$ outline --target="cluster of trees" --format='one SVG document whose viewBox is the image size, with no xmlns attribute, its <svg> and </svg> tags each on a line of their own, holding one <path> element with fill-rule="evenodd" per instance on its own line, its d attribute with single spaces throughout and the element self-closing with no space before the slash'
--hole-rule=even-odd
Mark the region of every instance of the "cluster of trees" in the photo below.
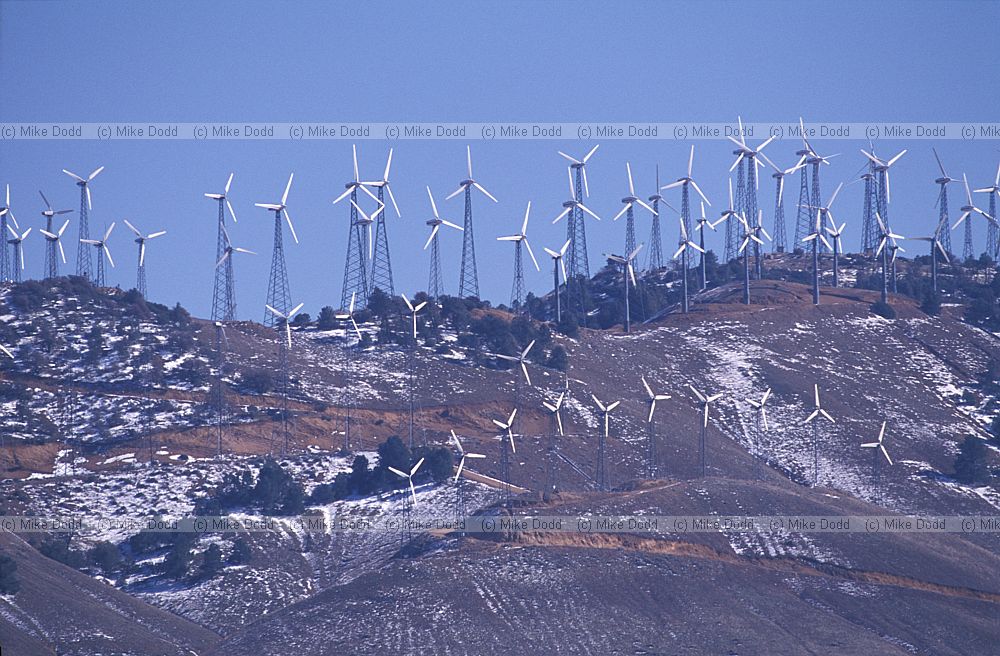
<svg viewBox="0 0 1000 656">
<path fill-rule="evenodd" d="M 275 460 L 268 458 L 264 462 L 256 478 L 249 469 L 227 473 L 220 484 L 212 494 L 200 500 L 196 506 L 196 515 L 222 515 L 234 508 L 254 508 L 271 515 L 292 515 L 301 513 L 305 507 L 306 496 L 301 484 L 297 481 Z"/>
<path fill-rule="evenodd" d="M 406 481 L 390 471 L 389 466 L 407 472 L 423 457 L 425 461 L 414 480 L 442 482 L 451 475 L 453 466 L 453 454 L 445 447 L 420 447 L 410 450 L 398 436 L 391 436 L 378 447 L 379 462 L 372 468 L 366 456 L 360 455 L 355 457 L 350 471 L 339 473 L 332 483 L 322 484 L 315 488 L 310 497 L 310 503 L 321 504 L 358 495 L 364 496 L 405 487 Z"/>
</svg>

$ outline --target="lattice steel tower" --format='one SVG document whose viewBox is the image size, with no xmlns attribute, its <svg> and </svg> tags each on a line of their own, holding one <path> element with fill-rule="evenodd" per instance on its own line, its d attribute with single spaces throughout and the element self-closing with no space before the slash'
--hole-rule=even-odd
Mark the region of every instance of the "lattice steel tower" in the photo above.
<svg viewBox="0 0 1000 656">
<path fill-rule="evenodd" d="M 272 256 L 266 300 L 266 304 L 282 313 L 287 314 L 291 306 L 291 301 L 288 277 L 283 245 L 283 231 L 282 218 L 287 223 L 294 241 L 298 243 L 297 237 L 286 206 L 287 199 L 294 176 L 293 172 L 289 178 L 280 203 L 254 203 L 256 205 L 274 213 L 274 230 Z M 279 325 L 276 316 L 265 308 L 264 326 L 273 327 Z"/>
<path fill-rule="evenodd" d="M 869 170 L 860 177 L 864 180 L 864 195 L 862 225 L 862 252 L 867 255 L 873 255 L 879 242 L 879 234 L 875 213 L 877 206 L 877 184 L 874 172 L 873 164 L 869 161 Z"/>
<path fill-rule="evenodd" d="M 771 175 L 776 181 L 776 187 L 773 232 L 772 252 L 783 253 L 787 251 L 787 234 L 783 198 L 783 194 L 784 178 L 786 174 L 784 171 L 777 171 Z"/>
<path fill-rule="evenodd" d="M 493 196 L 478 182 L 473 178 L 471 158 L 471 149 L 467 145 L 467 167 L 468 177 L 460 182 L 458 188 L 448 196 L 446 200 L 456 196 L 464 191 L 465 208 L 463 230 L 463 246 L 459 285 L 459 297 L 479 297 L 479 289 L 476 259 L 471 194 L 472 189 L 475 188 L 496 203 L 497 199 Z"/>
<path fill-rule="evenodd" d="M 745 218 L 745 191 L 746 177 L 745 172 L 746 158 L 740 158 L 737 164 L 737 178 L 735 203 L 733 209 L 737 215 Z M 738 222 L 730 220 L 726 222 L 726 236 L 725 257 L 726 263 L 736 258 L 741 237 Z M 739 156 L 742 151 L 738 149 L 733 151 L 733 154 Z"/>
<path fill-rule="evenodd" d="M 800 185 L 793 249 L 801 248 L 802 239 L 813 231 L 814 216 L 809 207 L 811 203 L 809 181 L 809 165 L 801 168 L 800 179 Z M 811 165 L 811 150 L 803 149 L 795 152 L 798 157 L 807 157 L 806 163 Z"/>
<path fill-rule="evenodd" d="M 593 147 L 582 159 L 577 159 L 561 151 L 557 153 L 569 162 L 569 179 L 572 204 L 564 203 L 564 207 L 570 207 L 569 220 L 567 226 L 567 238 L 570 242 L 569 250 L 566 255 L 567 274 L 569 279 L 579 277 L 590 278 L 588 251 L 587 246 L 584 212 L 582 208 L 584 195 L 589 196 L 589 185 L 586 172 L 586 165 L 589 160 L 599 148 L 599 144 Z"/>
<path fill-rule="evenodd" d="M 660 192 L 659 168 L 657 164 L 656 169 L 656 191 L 648 199 L 653 207 L 653 214 L 651 230 L 649 240 L 649 251 L 647 257 L 647 270 L 657 270 L 663 268 L 664 264 L 663 259 L 660 214 L 660 202 L 662 201 L 665 206 L 670 207 Z"/>
<path fill-rule="evenodd" d="M 377 288 L 389 296 L 395 296 L 393 276 L 385 218 L 386 212 L 381 210 L 375 219 L 373 252 L 371 268 L 371 287 L 372 291 Z M 383 185 L 377 186 L 377 198 L 384 209 L 384 189 L 388 189 L 388 180 L 386 179 Z M 398 208 L 390 190 L 390 197 L 398 217 L 401 218 Z M 392 150 L 390 150 L 390 164 Z"/>
<path fill-rule="evenodd" d="M 12 277 L 12 262 L 15 269 L 18 267 L 17 261 L 12 261 L 12 254 L 16 249 L 13 244 L 8 238 L 12 230 L 8 230 L 8 215 L 10 212 L 10 191 L 9 183 L 6 187 L 6 201 L 0 209 L 0 240 L 5 244 L 0 250 L 0 282 L 10 281 Z"/>
<path fill-rule="evenodd" d="M 95 170 L 85 179 L 65 169 L 62 171 L 67 175 L 76 180 L 76 184 L 80 187 L 80 201 L 77 263 L 76 274 L 89 280 L 93 277 L 91 254 L 86 243 L 80 240 L 89 239 L 89 212 L 92 208 L 91 194 L 89 188 L 89 183 L 101 173 L 105 167 L 101 166 Z"/>
<path fill-rule="evenodd" d="M 225 213 L 227 206 L 234 223 L 236 223 L 236 217 L 231 204 L 227 197 L 235 174 L 231 173 L 225 186 L 223 193 L 204 193 L 205 197 L 217 201 L 218 205 L 216 265 L 214 269 L 214 277 L 212 307 L 212 321 L 233 321 L 235 317 L 235 293 L 232 258 L 226 256 L 228 241 Z"/>
</svg>

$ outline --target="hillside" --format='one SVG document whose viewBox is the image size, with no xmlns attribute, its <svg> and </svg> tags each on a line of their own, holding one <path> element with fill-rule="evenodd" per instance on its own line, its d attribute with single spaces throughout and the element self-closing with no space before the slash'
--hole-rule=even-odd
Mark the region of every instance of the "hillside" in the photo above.
<svg viewBox="0 0 1000 656">
<path fill-rule="evenodd" d="M 232 472 L 258 470 L 269 452 L 308 493 L 349 469 L 355 452 L 376 461 L 375 448 L 392 434 L 408 439 L 410 366 L 414 372 L 414 444 L 447 445 L 452 428 L 484 459 L 469 463 L 463 483 L 469 511 L 495 512 L 498 445 L 492 419 L 505 417 L 520 396 L 511 481 L 522 489 L 519 513 L 846 514 L 995 514 L 1000 505 L 997 485 L 967 486 L 954 479 L 953 460 L 965 435 L 986 437 L 997 408 L 1000 350 L 995 336 L 962 322 L 953 311 L 930 317 L 904 296 L 894 297 L 895 320 L 871 313 L 877 293 L 859 289 L 825 290 L 821 306 L 812 307 L 807 286 L 769 278 L 753 284 L 754 305 L 743 307 L 738 284 L 702 291 L 688 317 L 669 307 L 633 331 L 581 329 L 574 338 L 513 324 L 502 310 L 474 307 L 457 330 L 448 313 L 423 323 L 418 345 L 380 339 L 385 332 L 405 334 L 406 320 L 372 318 L 362 325 L 365 344 L 341 326 L 298 325 L 292 330 L 290 450 L 281 456 L 280 399 L 252 380 L 277 362 L 274 333 L 249 322 L 226 327 L 231 366 L 224 371 L 232 417 L 218 457 L 209 392 L 213 376 L 213 327 L 177 308 L 146 307 L 117 293 L 74 287 L 71 280 L 43 291 L 50 303 L 25 303 L 25 289 L 7 291 L 0 341 L 15 346 L 16 362 L 3 364 L 6 481 L 1 484 L 8 511 L 185 517 Z M 841 653 L 969 652 L 995 639 L 1000 543 L 994 533 L 968 536 L 787 534 L 608 535 L 596 538 L 525 534 L 508 543 L 445 534 L 419 535 L 403 550 L 398 533 L 308 535 L 291 529 L 246 535 L 252 558 L 208 578 L 171 579 L 159 572 L 167 547 L 137 555 L 131 573 L 108 581 L 144 607 L 158 607 L 225 638 L 217 653 L 324 653 L 315 632 L 348 636 L 362 654 L 412 650 L 460 652 L 470 644 L 462 626 L 476 622 L 502 635 L 535 635 L 525 653 L 601 652 L 600 637 L 615 629 L 635 651 L 807 653 L 834 649 Z M 400 512 L 402 495 L 385 493 L 307 505 L 310 513 L 383 519 Z M 554 422 L 541 404 L 567 387 L 555 495 L 545 495 L 545 451 Z M 640 377 L 672 397 L 657 404 L 655 423 L 660 464 L 655 481 L 646 483 L 647 407 Z M 454 513 L 456 487 L 419 480 L 417 513 L 444 520 Z M 590 396 L 623 402 L 611 415 L 607 454 L 608 492 L 596 489 L 598 411 Z M 707 438 L 708 477 L 701 478 L 697 448 L 700 411 L 687 385 L 724 396 L 712 408 Z M 801 423 L 812 409 L 814 383 L 835 423 L 822 427 L 817 486 L 813 484 L 812 430 Z M 870 452 L 858 446 L 874 438 L 884 419 L 893 466 L 882 469 L 880 495 L 872 487 Z M 538 341 L 529 366 L 533 386 L 490 353 L 519 350 L 530 333 Z M 128 531 L 103 530 L 75 536 L 70 548 L 84 550 L 107 540 L 127 553 Z M 193 544 L 193 572 L 213 543 L 228 558 L 237 536 L 203 536 Z M 747 400 L 769 389 L 769 431 L 758 436 Z M 786 637 L 777 647 L 747 639 L 762 620 Z M 548 362 L 558 346 L 569 354 L 565 374 Z M 92 331 L 104 335 L 98 347 L 73 340 Z M 926 634 L 929 617 L 945 618 L 940 632 Z M 477 645 L 483 653 L 503 653 L 503 642 Z M 352 449 L 341 450 L 349 412 Z M 758 440 L 763 466 L 756 476 L 753 453 Z M 234 509 L 239 517 L 260 517 L 259 509 Z M 378 609 L 397 619 L 372 623 Z M 51 412 L 68 403 L 75 414 Z"/>
</svg>

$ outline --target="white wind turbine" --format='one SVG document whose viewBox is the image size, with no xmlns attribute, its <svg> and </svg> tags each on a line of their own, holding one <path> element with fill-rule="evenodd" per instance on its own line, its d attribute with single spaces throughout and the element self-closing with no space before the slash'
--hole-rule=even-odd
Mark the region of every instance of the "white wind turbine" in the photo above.
<svg viewBox="0 0 1000 656">
<path fill-rule="evenodd" d="M 255 255 L 256 253 L 247 249 L 233 246 L 229 237 L 228 231 L 223 228 L 223 234 L 225 245 L 222 255 L 217 262 L 216 267 L 217 268 L 224 264 L 226 260 L 232 257 L 234 253 L 241 253 Z"/>
<path fill-rule="evenodd" d="M 300 303 L 289 312 L 285 314 L 269 305 L 264 306 L 279 320 L 280 323 L 284 325 L 287 343 L 287 349 L 292 347 L 290 325 L 295 315 L 301 310 L 305 303 Z"/>
<path fill-rule="evenodd" d="M 465 465 L 466 458 L 477 459 L 483 459 L 487 457 L 482 454 L 467 452 L 464 450 L 460 441 L 454 430 L 451 430 L 451 435 L 454 441 L 460 455 L 460 459 L 454 480 L 457 484 Z"/>
<path fill-rule="evenodd" d="M 694 242 L 690 240 L 683 217 L 679 217 L 680 227 L 680 235 L 679 246 L 673 255 L 672 259 L 682 256 L 682 262 L 681 271 L 683 298 L 682 307 L 683 314 L 689 312 L 688 275 L 689 268 L 688 259 L 688 248 L 696 250 L 704 254 L 704 249 Z"/>
<path fill-rule="evenodd" d="M 382 179 L 380 180 L 363 182 L 360 184 L 376 188 L 383 188 L 388 194 L 398 218 L 401 218 L 401 214 L 393 194 L 389 180 L 389 176 L 393 154 L 393 150 L 391 147 L 388 154 L 387 160 Z M 356 161 L 356 150 L 355 152 L 355 163 Z M 380 202 L 380 205 L 384 203 Z"/>
<path fill-rule="evenodd" d="M 89 239 L 89 212 L 92 208 L 92 199 L 89 184 L 94 179 L 104 170 L 105 166 L 101 166 L 96 169 L 85 179 L 70 171 L 63 169 L 64 173 L 74 179 L 81 190 L 81 195 L 78 232 L 78 239 Z M 77 275 L 88 278 L 92 275 L 90 253 L 86 250 L 86 246 L 78 243 Z"/>
<path fill-rule="evenodd" d="M 883 420 L 877 441 L 868 443 L 861 444 L 861 448 L 869 448 L 873 449 L 873 485 L 876 499 L 880 498 L 879 497 L 880 473 L 881 457 L 882 455 L 891 467 L 893 463 L 883 443 L 887 422 Z"/>
<path fill-rule="evenodd" d="M 53 220 L 55 216 L 69 213 L 73 211 L 69 209 L 59 210 L 55 210 L 42 191 L 38 190 L 47 208 L 41 212 L 46 221 L 45 231 L 53 232 Z M 49 277 L 55 277 L 53 274 L 49 273 L 56 264 L 56 243 L 52 241 L 48 241 L 44 259 L 46 272 Z M 11 212 L 10 216 L 14 223 L 15 227 L 19 228 L 16 220 Z"/>
<path fill-rule="evenodd" d="M 942 216 L 934 232 L 931 236 L 923 237 L 912 237 L 913 240 L 925 241 L 930 243 L 931 258 L 932 287 L 935 294 L 938 292 L 938 253 L 946 262 L 950 263 L 950 259 L 944 247 L 940 238 L 942 231 L 947 228 L 947 216 Z"/>
<path fill-rule="evenodd" d="M 424 462 L 425 458 L 421 458 L 407 473 L 393 467 L 389 466 L 388 469 L 398 476 L 406 480 L 407 480 L 411 494 L 411 501 L 413 505 L 416 505 L 416 501 L 415 488 L 413 482 L 413 478 Z"/>
<path fill-rule="evenodd" d="M 707 469 L 706 454 L 706 438 L 710 409 L 710 405 L 723 397 L 722 393 L 718 393 L 713 395 L 707 395 L 701 392 L 689 384 L 688 387 L 695 395 L 701 408 L 702 420 L 700 424 L 699 453 L 700 464 L 703 478 L 706 474 Z"/>
<path fill-rule="evenodd" d="M 562 270 L 564 283 L 568 282 L 567 272 L 564 260 L 564 257 L 571 243 L 569 238 L 557 252 L 545 247 L 544 250 L 553 260 L 553 275 L 554 293 L 556 304 L 556 314 L 557 324 L 561 323 L 561 299 L 559 289 L 559 270 Z"/>
<path fill-rule="evenodd" d="M 542 402 L 546 410 L 552 414 L 555 420 L 557 430 L 549 433 L 547 452 L 548 482 L 547 489 L 550 491 L 555 491 L 557 487 L 556 477 L 555 458 L 556 447 L 555 443 L 556 431 L 559 437 L 564 437 L 564 430 L 561 415 L 562 408 L 566 394 L 566 390 L 563 390 L 556 399 L 553 404 L 546 400 Z"/>
<path fill-rule="evenodd" d="M 369 262 L 373 255 L 374 241 L 372 233 L 372 226 L 375 222 L 379 214 L 385 209 L 385 205 L 381 205 L 369 215 L 352 199 L 350 203 L 360 216 L 356 223 L 366 229 L 366 237 L 365 241 L 367 245 L 366 249 Z"/>
<path fill-rule="evenodd" d="M 624 322 L 624 330 L 626 333 L 630 332 L 630 305 L 628 289 L 628 285 L 630 278 L 632 283 L 633 287 L 637 287 L 637 281 L 632 263 L 639 252 L 643 248 L 643 244 L 639 244 L 625 257 L 613 254 L 605 254 L 608 259 L 622 265 L 623 281 L 623 288 L 625 311 Z"/>
<path fill-rule="evenodd" d="M 112 222 L 101 239 L 97 240 L 87 239 L 80 239 L 80 242 L 86 244 L 94 246 L 97 251 L 97 263 L 96 286 L 103 287 L 106 285 L 104 261 L 101 255 L 104 255 L 114 269 L 115 265 L 107 245 L 107 241 L 115 226 L 115 222 Z"/>
<path fill-rule="evenodd" d="M 414 443 L 415 381 L 415 350 L 417 346 L 417 314 L 427 305 L 427 301 L 421 302 L 414 306 L 405 294 L 400 294 L 411 315 L 412 321 L 412 325 L 413 345 L 407 360 L 408 366 L 408 392 L 409 400 L 408 443 L 412 450 Z"/>
<path fill-rule="evenodd" d="M 985 193 L 989 194 L 989 215 L 997 219 L 997 206 L 996 201 L 1000 194 L 1000 164 L 999 163 L 993 186 L 973 190 L 976 193 Z M 996 235 L 997 229 L 996 224 L 990 224 L 991 231 Z M 997 259 L 998 253 L 994 252 L 989 254 L 992 258 Z M 996 241 L 1000 241 L 999 237 Z M 997 246 L 997 244 L 992 245 Z"/>
<path fill-rule="evenodd" d="M 434 218 L 426 221 L 426 225 L 431 226 L 431 231 L 423 248 L 431 247 L 431 256 L 428 289 L 428 294 L 433 298 L 438 298 L 443 292 L 443 287 L 440 258 L 439 236 L 440 226 L 443 225 L 460 231 L 464 231 L 463 227 L 441 218 L 432 193 L 428 185 L 427 192 L 432 208 Z"/>
<path fill-rule="evenodd" d="M 346 313 L 344 312 L 336 314 L 335 318 L 342 321 L 349 320 L 358 338 L 359 344 L 362 342 L 362 334 L 355 319 L 356 292 L 352 292 L 350 304 Z M 352 398 L 349 394 L 346 406 L 346 418 L 344 434 L 344 450 L 349 451 L 351 442 L 351 420 Z M 347 362 L 347 369 L 353 373 L 353 360 L 351 356 L 352 350 L 348 347 L 345 351 Z"/>
<path fill-rule="evenodd" d="M 749 262 L 750 252 L 749 246 L 753 243 L 758 247 L 757 251 L 759 254 L 759 246 L 764 244 L 763 240 L 758 236 L 757 231 L 763 229 L 758 225 L 751 226 L 744 216 L 739 216 L 740 222 L 744 230 L 743 238 L 737 251 L 737 255 L 742 254 L 744 262 L 744 304 L 750 305 L 750 266 Z"/>
<path fill-rule="evenodd" d="M 499 435 L 500 451 L 500 465 L 501 495 L 502 501 L 509 506 L 511 497 L 510 468 L 510 455 L 516 453 L 516 449 L 513 432 L 513 426 L 517 411 L 516 406 L 505 421 L 494 419 L 491 420 L 497 427 L 506 432 L 506 436 L 509 443 L 510 452 L 507 447 L 508 442 L 504 440 L 504 434 Z"/>
<path fill-rule="evenodd" d="M 589 186 L 585 166 L 589 160 L 599 148 L 599 144 L 593 147 L 582 159 L 577 159 L 561 151 L 557 151 L 558 154 L 570 162 L 570 169 L 574 169 L 579 170 L 582 176 L 583 186 L 583 190 L 586 196 L 589 197 Z M 575 199 L 575 192 L 573 195 Z"/>
<path fill-rule="evenodd" d="M 577 195 L 574 181 L 572 175 L 572 167 L 567 168 L 570 196 L 569 200 L 563 202 L 563 211 L 551 222 L 554 224 L 558 222 L 575 209 L 579 208 L 583 212 L 600 221 L 600 217 L 581 202 L 576 199 Z M 586 175 L 584 171 L 583 176 L 585 181 Z M 586 195 L 589 197 L 589 190 Z"/>
<path fill-rule="evenodd" d="M 495 356 L 501 359 L 519 364 L 524 376 L 525 380 L 529 386 L 532 386 L 531 380 L 528 371 L 526 364 L 527 362 L 526 357 L 536 342 L 533 339 L 522 352 L 517 356 L 510 356 L 502 354 L 495 354 Z"/>
<path fill-rule="evenodd" d="M 658 452 L 656 442 L 656 435 L 654 417 L 654 413 L 657 401 L 665 401 L 672 397 L 667 394 L 655 394 L 643 375 L 641 379 L 647 395 L 647 401 L 649 408 L 647 419 L 648 436 L 647 455 L 647 464 L 651 478 L 655 478 L 658 472 Z"/>
<path fill-rule="evenodd" d="M 139 245 L 138 251 L 137 278 L 136 288 L 144 298 L 147 292 L 146 283 L 145 265 L 144 261 L 146 249 L 146 241 L 165 235 L 166 231 L 159 231 L 144 235 L 131 223 L 126 219 L 122 221 L 136 236 L 135 242 Z"/>
<path fill-rule="evenodd" d="M 69 223 L 67 219 L 58 231 L 54 233 L 47 230 L 40 230 L 40 232 L 50 243 L 54 243 L 58 248 L 63 264 L 67 263 L 64 250 L 62 245 L 61 238 Z M 50 278 L 58 277 L 58 261 L 53 258 L 49 265 L 49 269 L 46 274 Z"/>
<path fill-rule="evenodd" d="M 220 217 L 224 217 L 222 210 L 222 205 L 225 205 L 228 209 L 233 222 L 236 223 L 237 219 L 233 208 L 228 198 L 228 194 L 230 190 L 234 175 L 234 173 L 230 173 L 229 177 L 222 193 L 204 193 L 203 195 L 208 198 L 218 201 L 220 204 Z"/>
<path fill-rule="evenodd" d="M 467 169 L 468 175 L 467 179 L 461 181 L 458 188 L 446 197 L 445 200 L 451 199 L 464 191 L 468 191 L 473 187 L 477 189 L 495 203 L 499 201 L 479 183 L 473 178 L 471 158 L 471 147 L 467 145 Z"/>
<path fill-rule="evenodd" d="M 761 443 L 763 435 L 761 428 L 763 425 L 763 432 L 768 432 L 768 424 L 766 410 L 766 404 L 770 397 L 772 391 L 769 386 L 759 400 L 748 398 L 745 400 L 754 408 L 755 430 L 755 438 L 753 446 L 753 453 L 755 474 L 759 479 L 760 475 Z"/>
<path fill-rule="evenodd" d="M 685 228 L 685 232 L 691 228 L 690 223 L 689 186 L 694 188 L 705 204 L 712 206 L 692 176 L 694 149 L 694 145 L 692 144 L 690 151 L 686 176 L 679 178 L 674 182 L 661 187 L 660 190 L 668 190 L 679 186 L 682 190 L 681 217 Z"/>
<path fill-rule="evenodd" d="M 19 235 L 9 224 L 5 227 L 14 236 L 6 241 L 14 247 L 13 273 L 12 278 L 14 282 L 21 282 L 22 278 L 22 273 L 25 268 L 23 250 L 23 241 L 30 233 L 33 228 L 29 228 Z M 18 262 L 20 266 L 18 269 Z"/>
<path fill-rule="evenodd" d="M 888 298 L 888 271 L 890 264 L 893 268 L 893 284 L 895 288 L 895 262 L 897 251 L 903 249 L 896 244 L 897 240 L 906 239 L 901 235 L 897 234 L 892 231 L 883 220 L 880 213 L 876 211 L 875 215 L 879 231 L 879 243 L 874 255 L 877 257 L 881 254 L 882 260 L 882 288 L 881 299 L 883 303 L 886 303 Z M 889 260 L 889 252 L 892 251 L 891 264 Z"/>
<path fill-rule="evenodd" d="M 522 260 L 522 243 L 526 248 L 536 269 L 540 273 L 540 268 L 531 248 L 526 235 L 532 201 L 528 201 L 520 232 L 514 235 L 497 237 L 498 241 L 514 242 L 515 252 L 514 278 L 511 302 L 511 307 L 522 307 L 524 300 L 524 286 Z"/>
<path fill-rule="evenodd" d="M 602 403 L 596 396 L 592 394 L 592 398 L 600 410 L 603 416 L 603 432 L 599 433 L 597 464 L 597 469 L 595 478 L 599 489 L 603 491 L 607 489 L 606 458 L 606 442 L 609 436 L 609 424 L 610 414 L 620 403 L 620 401 L 616 401 L 606 404 Z"/>
<path fill-rule="evenodd" d="M 814 471 L 813 484 L 818 486 L 819 473 L 819 460 L 818 456 L 819 448 L 819 435 L 818 437 L 819 425 L 818 418 L 823 417 L 831 423 L 835 423 L 834 419 L 821 406 L 818 388 L 818 384 L 814 384 L 814 401 L 815 405 L 814 410 L 803 423 L 812 424 L 813 432 L 814 464 Z"/>
<path fill-rule="evenodd" d="M 701 252 L 699 264 L 700 280 L 700 289 L 705 289 L 707 286 L 707 267 L 705 251 L 705 232 L 706 228 L 716 231 L 715 224 L 707 219 L 705 211 L 705 204 L 703 201 L 700 205 L 700 217 L 695 228 L 699 233 L 699 248 Z"/>
<path fill-rule="evenodd" d="M 996 219 L 974 205 L 966 174 L 963 173 L 963 181 L 967 199 L 967 203 L 959 209 L 962 213 L 960 217 L 954 225 L 952 229 L 957 229 L 966 219 L 970 217 L 972 213 L 977 213 L 993 223 L 997 223 Z"/>
<path fill-rule="evenodd" d="M 654 209 L 640 198 L 636 196 L 634 186 L 631 170 L 630 163 L 626 161 L 626 165 L 628 184 L 628 195 L 622 198 L 623 208 L 611 219 L 616 222 L 621 216 L 626 215 L 626 230 L 625 253 L 631 252 L 635 247 L 635 230 L 634 207 L 636 203 L 648 211 L 653 215 L 657 217 L 658 213 Z"/>
<path fill-rule="evenodd" d="M 255 206 L 266 209 L 275 213 L 275 221 L 279 222 L 283 215 L 295 242 L 299 243 L 293 224 L 287 209 L 287 200 L 294 175 L 294 173 L 291 173 L 279 203 L 255 203 Z"/>
<path fill-rule="evenodd" d="M 382 204 L 376 196 L 368 189 L 366 185 L 373 185 L 377 183 L 364 182 L 360 181 L 357 155 L 356 144 L 352 144 L 353 168 L 354 175 L 352 180 L 345 184 L 345 191 L 333 201 L 333 204 L 337 204 L 346 197 L 351 196 L 352 200 L 356 200 L 356 192 L 359 190 L 364 192 L 373 200 L 380 204 Z M 388 165 L 386 171 L 386 178 L 388 177 Z M 387 178 L 384 182 L 388 183 Z M 390 191 L 390 199 L 392 195 Z"/>
</svg>

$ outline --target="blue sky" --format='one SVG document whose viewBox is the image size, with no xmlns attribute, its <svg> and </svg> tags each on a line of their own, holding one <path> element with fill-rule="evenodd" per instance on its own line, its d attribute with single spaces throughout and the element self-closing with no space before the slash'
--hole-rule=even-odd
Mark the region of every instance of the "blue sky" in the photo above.
<svg viewBox="0 0 1000 656">
<path fill-rule="evenodd" d="M 796 120 L 800 114 L 813 121 L 997 121 L 1000 3 L 465 3 L 264 4 L 252 3 L 0 2 L 0 121 L 652 121 Z M 77 207 L 77 188 L 59 171 L 65 167 L 83 174 L 102 164 L 108 168 L 93 184 L 92 230 L 125 217 L 144 230 L 167 229 L 168 235 L 150 247 L 148 274 L 151 299 L 184 305 L 202 317 L 210 312 L 216 207 L 200 194 L 220 189 L 231 170 L 236 172 L 231 197 L 240 220 L 233 241 L 261 253 L 238 262 L 239 317 L 262 319 L 271 241 L 270 215 L 252 203 L 277 199 L 290 171 L 297 175 L 288 201 L 302 244 L 286 243 L 292 294 L 312 314 L 339 301 L 347 233 L 347 208 L 330 205 L 351 174 L 351 142 L 121 142 L 17 141 L 0 143 L 0 183 L 11 184 L 15 213 L 26 225 L 41 226 L 39 187 L 60 207 Z M 562 244 L 565 224 L 551 225 L 565 194 L 565 167 L 555 150 L 583 153 L 590 143 L 567 141 L 472 142 L 476 177 L 501 201 L 497 206 L 477 198 L 476 225 L 482 294 L 505 303 L 510 291 L 511 248 L 493 238 L 515 231 L 528 200 L 534 202 L 529 237 L 537 251 Z M 394 144 L 393 186 L 404 217 L 391 216 L 390 235 L 398 292 L 426 288 L 428 254 L 421 250 L 430 214 L 424 184 L 441 200 L 465 174 L 463 141 L 408 141 Z M 893 170 L 893 224 L 904 235 L 927 233 L 935 220 L 936 173 L 930 146 L 936 145 L 952 175 L 967 172 L 974 187 L 991 183 L 1000 155 L 1000 142 L 882 142 L 876 145 L 881 154 L 910 148 Z M 657 162 L 665 180 L 683 174 L 688 145 L 682 142 L 604 142 L 589 168 L 592 208 L 607 219 L 617 212 L 625 187 L 624 163 L 630 160 L 640 195 L 650 195 Z M 693 173 L 718 212 L 724 204 L 731 147 L 723 142 L 699 141 Z M 817 150 L 843 154 L 824 170 L 824 196 L 861 167 L 860 141 L 817 141 Z M 861 185 L 853 185 L 837 200 L 837 218 L 848 223 L 844 238 L 852 250 L 860 240 Z M 592 267 L 602 251 L 621 250 L 625 225 L 606 220 L 588 227 Z M 133 244 L 118 227 L 110 242 L 119 266 L 108 278 L 126 288 L 134 282 Z M 358 143 L 363 178 L 381 173 L 389 143 L 371 140 Z M 460 234 L 443 240 L 446 291 L 457 291 Z M 773 143 L 766 152 L 781 166 L 792 164 L 797 142 Z M 27 244 L 28 276 L 42 273 L 42 241 Z M 543 262 L 543 272 L 527 274 L 530 290 L 547 291 L 552 277 Z M 769 180 L 761 186 L 760 203 L 769 226 L 773 189 Z M 461 199 L 439 203 L 446 218 L 461 221 Z M 639 212 L 639 240 L 647 237 L 650 219 Z M 795 193 L 785 201 L 792 230 Z M 673 228 L 665 230 L 665 251 L 676 240 Z M 977 248 L 982 248 L 986 228 L 977 223 Z"/>
</svg>

